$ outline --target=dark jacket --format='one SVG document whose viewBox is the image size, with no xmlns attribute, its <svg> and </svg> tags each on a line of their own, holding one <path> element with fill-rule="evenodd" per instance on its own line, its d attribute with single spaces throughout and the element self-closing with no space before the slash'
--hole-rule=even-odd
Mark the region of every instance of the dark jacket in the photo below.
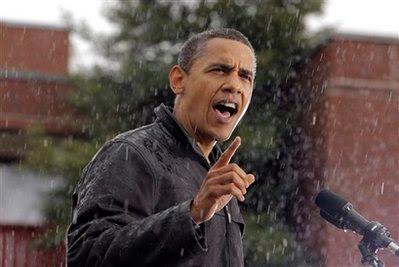
<svg viewBox="0 0 399 267">
<path fill-rule="evenodd" d="M 162 105 L 155 110 L 157 119 L 154 123 L 119 135 L 104 145 L 85 168 L 73 196 L 73 221 L 68 230 L 67 259 L 69 267 L 76 266 L 243 266 L 242 240 L 243 222 L 236 199 L 232 199 L 226 208 L 218 212 L 214 217 L 199 228 L 195 228 L 190 215 L 190 203 L 197 192 L 210 166 L 192 139 L 188 137 L 166 106 Z M 220 148 L 216 145 L 209 158 L 212 165 L 220 155 Z"/>
</svg>

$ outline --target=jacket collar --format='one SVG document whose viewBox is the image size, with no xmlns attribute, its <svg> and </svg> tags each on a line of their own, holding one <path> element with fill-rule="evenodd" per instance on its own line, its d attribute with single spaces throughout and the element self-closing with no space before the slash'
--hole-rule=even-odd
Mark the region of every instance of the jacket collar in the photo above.
<svg viewBox="0 0 399 267">
<path fill-rule="evenodd" d="M 172 108 L 167 106 L 162 103 L 162 104 L 155 108 L 154 111 L 157 117 L 157 121 L 161 121 L 171 134 L 176 137 L 177 140 L 183 143 L 187 144 L 194 150 L 196 154 L 199 154 L 205 161 L 206 159 L 198 146 L 195 141 L 178 122 L 175 117 L 172 113 Z M 216 144 L 209 155 L 209 159 L 210 165 L 214 164 L 220 156 L 222 152 L 220 146 Z"/>
</svg>

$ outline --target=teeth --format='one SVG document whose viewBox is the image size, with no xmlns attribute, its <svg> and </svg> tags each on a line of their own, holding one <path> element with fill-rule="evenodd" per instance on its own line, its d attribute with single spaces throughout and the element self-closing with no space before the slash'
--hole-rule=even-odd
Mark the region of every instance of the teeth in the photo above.
<svg viewBox="0 0 399 267">
<path fill-rule="evenodd" d="M 223 105 L 230 108 L 236 109 L 236 104 L 234 103 L 228 102 L 224 102 L 226 103 L 220 103 Z"/>
<path fill-rule="evenodd" d="M 237 106 L 233 103 L 224 103 L 225 106 L 228 107 L 235 109 L 236 107 Z"/>
</svg>

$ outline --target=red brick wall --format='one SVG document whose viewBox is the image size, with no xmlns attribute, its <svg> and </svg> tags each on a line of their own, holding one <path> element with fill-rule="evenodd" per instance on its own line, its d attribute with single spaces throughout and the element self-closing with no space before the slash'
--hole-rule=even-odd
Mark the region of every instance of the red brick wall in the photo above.
<svg viewBox="0 0 399 267">
<path fill-rule="evenodd" d="M 36 124 L 42 125 L 49 134 L 61 134 L 80 133 L 76 125 L 76 113 L 67 103 L 67 95 L 72 88 L 67 82 L 69 49 L 68 30 L 59 28 L 41 26 L 0 23 L 0 69 L 1 73 L 0 80 L 0 130 L 12 131 L 23 130 Z"/>
<path fill-rule="evenodd" d="M 11 25 L 0 22 L 0 69 L 7 70 L 13 70 L 30 71 L 53 74 L 63 75 L 67 74 L 69 51 L 68 31 L 62 29 L 39 27 L 16 25 Z"/>
<path fill-rule="evenodd" d="M 369 219 L 379 221 L 390 230 L 394 237 L 399 238 L 399 202 L 398 198 L 399 194 L 399 138 L 399 99 L 397 94 L 389 100 L 389 92 L 384 98 L 381 92 L 371 92 L 368 96 L 361 96 L 353 97 L 344 95 L 329 97 L 330 109 L 330 116 L 334 120 L 329 120 L 327 127 L 330 133 L 328 140 L 328 160 L 325 168 L 327 172 L 326 183 L 334 191 L 338 192 L 355 205 L 356 209 Z M 338 244 L 346 244 L 355 249 L 360 238 L 340 232 L 331 232 L 331 238 L 327 239 L 326 250 L 332 250 Z M 339 260 L 329 257 L 332 267 L 336 262 L 340 264 L 344 262 L 343 258 L 349 258 L 355 262 L 359 262 L 356 248 L 355 250 L 343 250 L 343 256 Z M 386 255 L 383 260 L 388 259 L 390 255 Z"/>
<path fill-rule="evenodd" d="M 35 81 L 28 81 L 11 79 L 0 80 L 0 129 L 7 129 L 12 130 L 25 129 L 39 123 L 50 133 L 56 133 L 61 134 L 67 132 L 71 133 L 76 132 L 76 112 L 72 111 L 68 105 L 66 100 L 67 96 L 71 89 L 70 85 L 66 83 L 54 83 Z"/>
<path fill-rule="evenodd" d="M 347 39 L 343 37 L 337 38 L 325 48 L 325 53 L 331 61 L 331 71 L 330 75 L 333 77 L 353 77 L 370 80 L 399 81 L 399 66 L 397 62 L 399 62 L 399 55 L 397 52 L 397 45 L 390 41 L 384 42 L 376 42 L 372 40 L 365 40 Z"/>
<path fill-rule="evenodd" d="M 313 162 L 319 162 L 318 166 L 313 166 L 314 178 L 307 181 L 306 190 L 309 195 L 308 204 L 314 207 L 309 213 L 307 233 L 311 243 L 318 251 L 322 258 L 321 262 L 326 266 L 362 266 L 360 262 L 360 253 L 356 247 L 361 237 L 350 233 L 345 233 L 325 222 L 318 216 L 318 211 L 313 204 L 314 196 L 321 187 L 328 187 L 350 201 L 360 213 L 370 220 L 379 221 L 391 231 L 392 236 L 399 240 L 399 89 L 399 41 L 369 38 L 339 37 L 334 39 L 313 56 L 309 64 L 303 69 L 303 73 L 314 73 L 323 68 L 329 71 L 319 72 L 320 76 L 316 78 L 308 77 L 301 81 L 304 94 L 308 94 L 307 104 L 314 102 L 310 110 L 311 115 L 304 113 L 305 117 L 304 124 L 313 145 L 311 156 Z M 386 266 L 396 266 L 399 260 L 386 251 L 382 251 L 377 254 L 385 261 Z M 312 96 L 314 91 L 318 92 L 316 101 Z M 314 80 L 325 81 L 319 83 L 315 85 Z M 312 116 L 316 116 L 317 121 L 311 120 Z M 319 84 L 326 84 L 324 88 Z"/>
</svg>

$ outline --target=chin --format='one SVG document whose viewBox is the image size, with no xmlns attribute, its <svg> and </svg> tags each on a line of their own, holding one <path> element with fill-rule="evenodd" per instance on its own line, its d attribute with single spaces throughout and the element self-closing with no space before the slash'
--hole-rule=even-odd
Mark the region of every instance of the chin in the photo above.
<svg viewBox="0 0 399 267">
<path fill-rule="evenodd" d="M 219 142 L 223 141 L 227 141 L 231 137 L 232 133 L 231 132 L 227 134 L 221 134 L 215 135 L 214 139 Z"/>
</svg>

